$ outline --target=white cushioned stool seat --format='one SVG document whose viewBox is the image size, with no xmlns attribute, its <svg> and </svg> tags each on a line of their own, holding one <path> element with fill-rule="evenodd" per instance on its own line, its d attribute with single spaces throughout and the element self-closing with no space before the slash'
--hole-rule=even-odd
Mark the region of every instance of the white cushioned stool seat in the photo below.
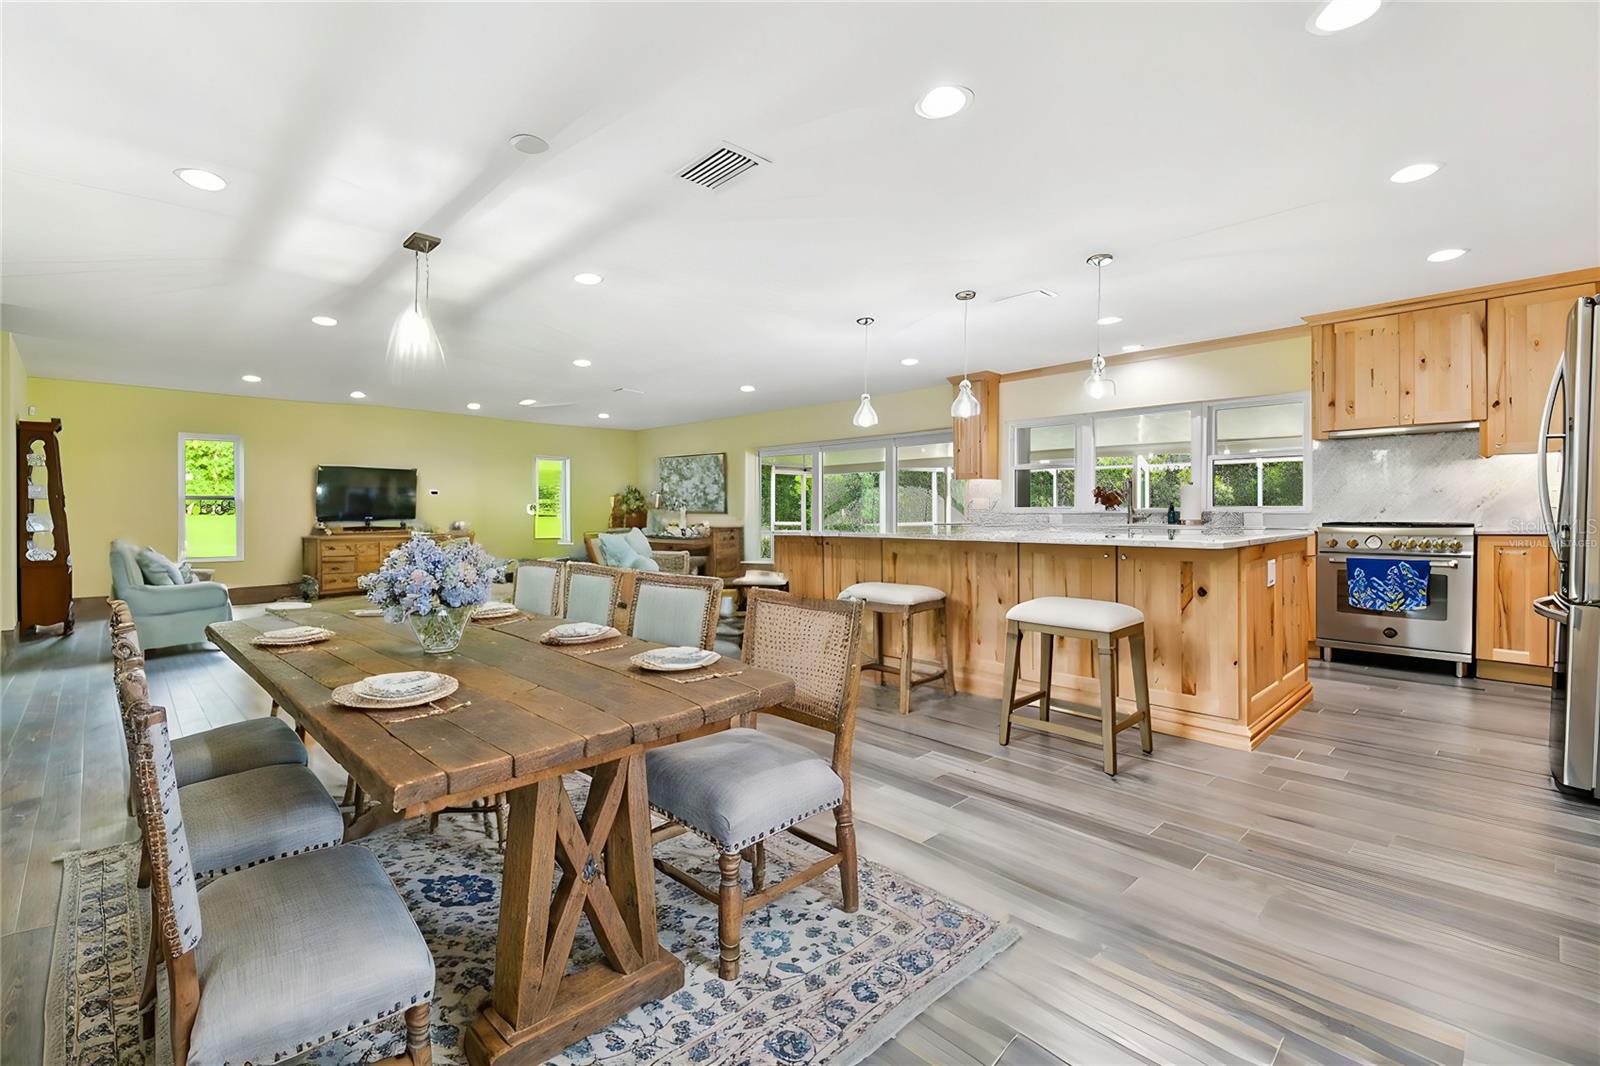
<svg viewBox="0 0 1600 1066">
<path fill-rule="evenodd" d="M 183 786 L 270 765 L 307 765 L 306 748 L 291 726 L 280 718 L 252 718 L 172 739 L 172 748 L 178 784 Z"/>
<path fill-rule="evenodd" d="M 929 586 L 883 582 L 860 582 L 845 588 L 837 597 L 842 600 L 860 600 L 870 603 L 880 603 L 898 606 L 909 606 L 938 601 L 945 598 L 945 592 Z"/>
<path fill-rule="evenodd" d="M 1007 612 L 1006 620 L 1028 624 L 1108 633 L 1144 622 L 1144 616 L 1137 608 L 1111 601 L 1069 597 L 1039 597 L 1019 603 Z"/>
<path fill-rule="evenodd" d="M 712 735 L 655 748 L 646 753 L 646 774 L 651 806 L 717 844 L 725 851 L 738 851 L 822 811 L 836 808 L 843 800 L 844 784 L 829 763 L 802 745 L 752 729 L 732 728 Z"/>
<path fill-rule="evenodd" d="M 435 983 L 434 964 L 426 944 L 400 895 L 371 851 L 361 846 L 344 846 L 280 861 L 208 884 L 199 894 L 202 935 L 195 952 L 201 994 L 189 1057 L 191 1063 L 272 1063 L 301 1053 L 334 1036 L 359 1029 L 432 998 Z"/>
<path fill-rule="evenodd" d="M 203 879 L 303 852 L 335 846 L 343 840 L 344 822 L 338 807 L 311 770 L 299 765 L 274 765 L 180 787 L 179 794 L 196 877 Z"/>
</svg>

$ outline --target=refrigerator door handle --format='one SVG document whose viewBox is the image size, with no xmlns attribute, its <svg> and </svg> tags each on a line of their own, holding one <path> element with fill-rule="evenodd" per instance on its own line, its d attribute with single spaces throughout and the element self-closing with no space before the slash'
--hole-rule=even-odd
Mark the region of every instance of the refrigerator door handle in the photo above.
<svg viewBox="0 0 1600 1066">
<path fill-rule="evenodd" d="M 1537 492 L 1538 501 L 1552 551 L 1557 558 L 1561 558 L 1561 544 L 1554 511 L 1549 497 L 1548 444 L 1552 436 L 1564 436 L 1564 434 L 1550 434 L 1548 426 L 1554 410 L 1555 400 L 1562 386 L 1565 374 L 1565 361 L 1557 364 L 1543 410 L 1537 451 L 1539 484 Z"/>
<path fill-rule="evenodd" d="M 1569 622 L 1570 614 L 1557 595 L 1548 595 L 1539 597 L 1532 601 L 1532 607 L 1536 614 L 1550 621 L 1565 624 Z"/>
</svg>

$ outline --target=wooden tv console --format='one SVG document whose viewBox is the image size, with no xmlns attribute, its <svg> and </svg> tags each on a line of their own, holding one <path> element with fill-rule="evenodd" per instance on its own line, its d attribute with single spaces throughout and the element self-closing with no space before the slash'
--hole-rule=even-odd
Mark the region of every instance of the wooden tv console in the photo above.
<svg viewBox="0 0 1600 1066">
<path fill-rule="evenodd" d="M 388 553 L 407 541 L 415 531 L 403 528 L 359 528 L 350 530 L 304 536 L 302 540 L 303 573 L 316 579 L 320 595 L 325 596 L 357 592 L 357 577 L 377 570 Z M 470 533 L 445 532 L 426 535 L 439 542 L 472 537 Z"/>
</svg>

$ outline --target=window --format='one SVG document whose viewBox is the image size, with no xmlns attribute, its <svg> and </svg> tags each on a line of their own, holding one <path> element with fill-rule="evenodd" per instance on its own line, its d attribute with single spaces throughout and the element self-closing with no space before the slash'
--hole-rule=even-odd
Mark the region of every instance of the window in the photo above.
<svg viewBox="0 0 1600 1066">
<path fill-rule="evenodd" d="M 895 437 L 866 438 L 761 449 L 759 456 L 759 494 L 756 503 L 760 558 L 771 559 L 773 534 L 785 532 L 886 532 L 898 529 L 932 528 L 935 524 L 961 520 L 964 510 L 964 486 L 953 478 L 954 450 L 950 431 L 935 432 Z"/>
<path fill-rule="evenodd" d="M 554 540 L 561 544 L 572 543 L 569 495 L 569 459 L 565 457 L 539 456 L 534 460 L 534 484 L 536 499 L 534 510 L 534 539 L 539 540 Z"/>
<path fill-rule="evenodd" d="M 1211 468 L 1211 498 L 1213 507 L 1284 508 L 1300 509 L 1306 507 L 1305 474 L 1307 406 L 1302 400 L 1277 400 L 1214 407 L 1212 419 Z"/>
<path fill-rule="evenodd" d="M 1014 505 L 1019 508 L 1032 507 L 1075 507 L 1079 423 L 1075 420 L 1050 424 L 1018 426 L 1014 431 L 1013 443 L 1014 467 Z"/>
<path fill-rule="evenodd" d="M 241 522 L 242 479 L 242 443 L 239 437 L 181 434 L 179 439 L 180 457 L 180 510 L 179 537 L 181 556 L 184 560 L 216 562 L 243 560 L 243 528 Z"/>
<path fill-rule="evenodd" d="M 1096 487 L 1120 489 L 1131 477 L 1135 485 L 1135 503 L 1136 507 L 1164 509 L 1179 504 L 1179 489 L 1192 479 L 1193 416 L 1188 409 L 1169 409 L 1098 417 L 1093 424 Z"/>
</svg>

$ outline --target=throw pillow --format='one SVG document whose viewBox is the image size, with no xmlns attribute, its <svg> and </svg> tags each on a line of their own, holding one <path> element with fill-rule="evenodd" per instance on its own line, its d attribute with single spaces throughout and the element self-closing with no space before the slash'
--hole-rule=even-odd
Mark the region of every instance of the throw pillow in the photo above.
<svg viewBox="0 0 1600 1066">
<path fill-rule="evenodd" d="M 644 532 L 637 528 L 632 528 L 624 535 L 628 543 L 636 553 L 647 558 L 651 558 L 654 549 Z"/>
<path fill-rule="evenodd" d="M 640 554 L 635 548 L 629 537 L 623 534 L 601 533 L 599 537 L 600 553 L 605 565 L 626 569 L 658 571 L 661 567 L 648 553 Z"/>
<path fill-rule="evenodd" d="M 187 584 L 194 583 L 198 580 L 192 569 L 191 565 L 188 561 L 183 561 L 178 564 L 178 569 L 180 577 L 179 584 Z"/>
<path fill-rule="evenodd" d="M 137 552 L 136 560 L 147 584 L 154 585 L 174 585 L 184 583 L 176 564 L 151 547 L 147 546 Z"/>
</svg>

